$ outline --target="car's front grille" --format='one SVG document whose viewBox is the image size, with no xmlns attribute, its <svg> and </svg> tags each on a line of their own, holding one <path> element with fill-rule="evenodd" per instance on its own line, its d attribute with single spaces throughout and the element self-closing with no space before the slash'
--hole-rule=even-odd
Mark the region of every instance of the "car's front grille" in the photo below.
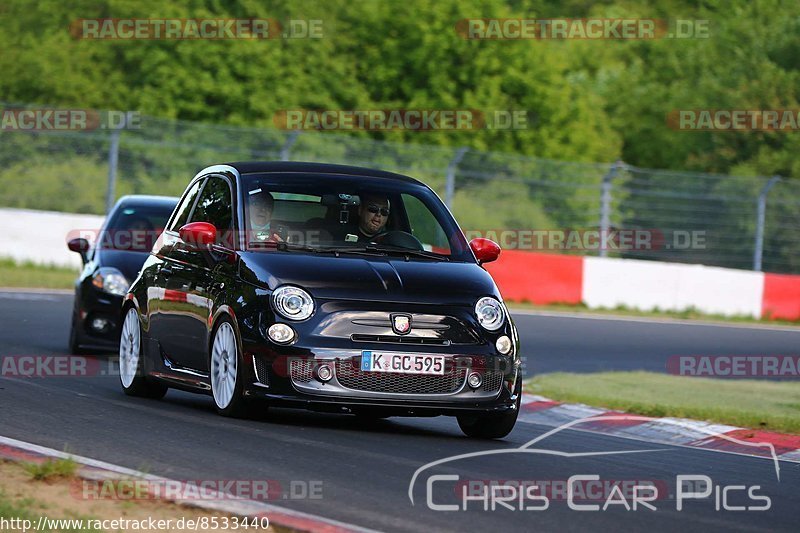
<svg viewBox="0 0 800 533">
<path fill-rule="evenodd" d="M 401 394 L 453 394 L 462 388 L 466 375 L 466 368 L 458 368 L 454 366 L 445 370 L 444 375 L 424 375 L 370 372 L 362 372 L 358 365 L 359 360 L 349 361 L 336 361 L 336 375 L 339 382 L 343 387 L 358 391 L 379 392 Z"/>
<path fill-rule="evenodd" d="M 343 388 L 356 391 L 401 394 L 454 394 L 463 388 L 469 368 L 447 362 L 444 375 L 426 375 L 383 372 L 365 372 L 360 369 L 360 357 L 346 360 L 337 360 L 334 365 L 336 379 Z M 291 380 L 299 385 L 306 385 L 314 380 L 313 370 L 316 363 L 313 359 L 292 359 L 289 364 Z M 480 390 L 487 393 L 496 393 L 500 390 L 503 379 L 503 372 L 490 370 L 483 374 L 483 383 Z M 259 378 L 262 374 L 261 367 L 257 367 Z"/>
<path fill-rule="evenodd" d="M 434 338 L 388 335 L 352 334 L 350 339 L 357 342 L 372 342 L 381 343 L 404 344 L 433 345 L 444 346 L 448 346 L 452 343 L 449 339 Z"/>
</svg>

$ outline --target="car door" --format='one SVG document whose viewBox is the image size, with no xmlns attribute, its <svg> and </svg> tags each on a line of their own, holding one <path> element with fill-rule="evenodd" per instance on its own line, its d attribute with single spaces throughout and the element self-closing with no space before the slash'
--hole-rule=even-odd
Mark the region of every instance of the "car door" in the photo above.
<svg viewBox="0 0 800 533">
<path fill-rule="evenodd" d="M 149 314 L 148 336 L 157 341 L 161 351 L 161 356 L 167 356 L 170 360 L 175 347 L 187 342 L 181 330 L 177 330 L 175 302 L 181 300 L 174 291 L 175 286 L 181 284 L 180 279 L 186 276 L 185 260 L 180 259 L 184 253 L 181 249 L 182 243 L 178 230 L 187 223 L 205 182 L 204 178 L 192 182 L 187 189 L 160 239 L 161 245 L 155 255 L 159 261 L 152 284 L 148 288 L 147 295 Z"/>
<path fill-rule="evenodd" d="M 221 289 L 221 272 L 227 265 L 218 255 L 206 249 L 188 244 L 179 239 L 169 255 L 170 274 L 166 277 L 164 296 L 168 310 L 163 314 L 170 327 L 167 340 L 163 346 L 168 358 L 179 367 L 204 373 L 208 371 L 209 320 L 213 306 L 213 295 Z M 187 223 L 196 222 L 207 222 L 216 226 L 220 241 L 231 234 L 233 217 L 232 188 L 228 179 L 220 176 L 210 176 L 206 181 Z"/>
</svg>

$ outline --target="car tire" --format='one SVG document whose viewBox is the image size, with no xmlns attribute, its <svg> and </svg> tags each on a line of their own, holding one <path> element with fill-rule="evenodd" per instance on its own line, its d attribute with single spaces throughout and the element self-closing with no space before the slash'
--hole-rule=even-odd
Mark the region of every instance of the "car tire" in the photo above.
<svg viewBox="0 0 800 533">
<path fill-rule="evenodd" d="M 462 415 L 457 417 L 458 424 L 464 434 L 471 438 L 488 439 L 497 439 L 505 437 L 513 430 L 518 416 L 521 403 L 521 380 L 518 378 L 515 388 L 516 398 L 515 409 L 496 414 Z"/>
<path fill-rule="evenodd" d="M 138 312 L 134 307 L 130 307 L 126 313 L 121 330 L 119 356 L 119 368 L 120 382 L 125 394 L 131 396 L 159 399 L 165 395 L 168 389 L 165 385 L 153 381 L 147 378 L 144 373 L 143 349 L 141 329 Z"/>
<path fill-rule="evenodd" d="M 250 414 L 250 403 L 244 396 L 243 392 L 244 382 L 243 375 L 244 365 L 237 335 L 232 322 L 227 318 L 223 318 L 215 327 L 210 347 L 209 360 L 209 373 L 212 394 L 217 412 L 222 416 L 238 418 L 245 417 Z"/>
</svg>

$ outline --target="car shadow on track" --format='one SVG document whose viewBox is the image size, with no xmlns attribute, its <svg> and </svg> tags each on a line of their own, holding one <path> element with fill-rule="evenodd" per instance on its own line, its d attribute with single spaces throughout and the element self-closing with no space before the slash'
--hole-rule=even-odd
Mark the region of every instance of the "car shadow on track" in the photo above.
<svg viewBox="0 0 800 533">
<path fill-rule="evenodd" d="M 265 409 L 259 410 L 264 404 L 256 403 L 247 417 L 237 420 L 247 423 L 262 423 L 298 427 L 311 427 L 319 429 L 331 429 L 390 434 L 429 436 L 463 439 L 467 438 L 459 430 L 454 417 L 394 417 L 387 419 L 376 419 L 364 418 L 349 414 L 325 413 L 296 409 L 270 407 Z M 217 416 L 212 399 L 208 397 L 175 391 L 170 391 L 162 401 L 171 405 L 192 410 L 196 413 L 207 413 Z M 439 428 L 421 427 L 416 424 L 403 423 L 404 421 L 419 420 L 427 421 L 434 420 L 452 422 L 452 428 Z"/>
</svg>

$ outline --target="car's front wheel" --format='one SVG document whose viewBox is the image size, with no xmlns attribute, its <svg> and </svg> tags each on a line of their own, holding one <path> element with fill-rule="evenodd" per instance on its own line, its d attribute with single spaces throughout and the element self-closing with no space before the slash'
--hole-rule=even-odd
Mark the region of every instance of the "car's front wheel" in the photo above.
<svg viewBox="0 0 800 533">
<path fill-rule="evenodd" d="M 516 399 L 515 408 L 502 413 L 494 414 L 467 415 L 457 416 L 459 426 L 466 435 L 473 438 L 490 439 L 497 439 L 505 437 L 513 430 L 518 416 L 521 403 L 521 381 L 518 377 L 518 381 L 515 387 Z"/>
<path fill-rule="evenodd" d="M 218 413 L 224 416 L 235 417 L 246 416 L 249 405 L 243 394 L 243 359 L 239 349 L 239 345 L 234 327 L 228 318 L 220 320 L 214 332 L 210 356 L 210 377 L 212 394 Z"/>
<path fill-rule="evenodd" d="M 141 328 L 137 310 L 132 307 L 127 311 L 121 330 L 119 353 L 119 375 L 123 390 L 126 395 L 153 398 L 162 398 L 169 388 L 161 384 L 148 380 L 143 371 L 142 342 Z"/>
<path fill-rule="evenodd" d="M 77 325 L 75 317 L 75 312 L 73 312 L 72 317 L 71 325 L 70 327 L 69 346 L 70 353 L 74 355 L 83 355 L 85 352 L 81 347 L 78 340 L 78 336 Z"/>
</svg>

